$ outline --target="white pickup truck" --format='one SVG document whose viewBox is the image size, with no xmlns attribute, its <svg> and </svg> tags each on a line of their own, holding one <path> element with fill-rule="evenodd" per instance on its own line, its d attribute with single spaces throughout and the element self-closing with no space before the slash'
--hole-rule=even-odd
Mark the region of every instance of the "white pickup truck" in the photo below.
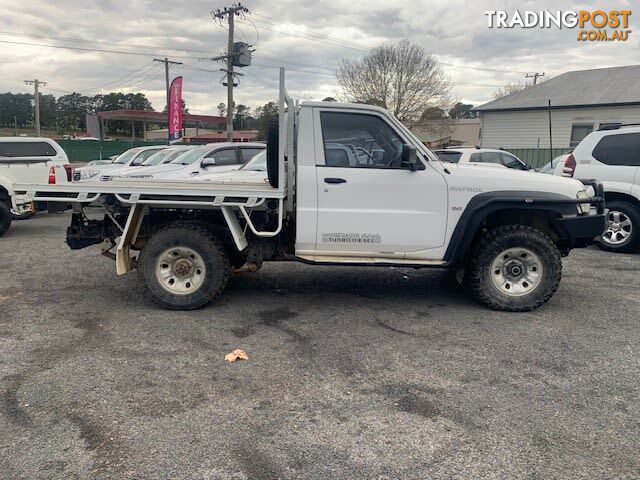
<svg viewBox="0 0 640 480">
<path fill-rule="evenodd" d="M 232 269 L 258 270 L 264 261 L 298 261 L 316 265 L 396 266 L 449 268 L 468 284 L 475 299 L 492 308 L 511 311 L 529 311 L 549 301 L 561 281 L 561 256 L 601 235 L 605 227 L 604 202 L 598 182 L 587 182 L 509 169 L 493 169 L 442 162 L 388 111 L 373 106 L 327 102 L 305 102 L 298 105 L 285 93 L 284 70 L 280 72 L 279 123 L 270 128 L 267 141 L 267 180 L 235 176 L 233 181 L 141 181 L 79 182 L 68 187 L 21 185 L 22 193 L 34 199 L 74 203 L 74 210 L 66 241 L 72 249 L 103 243 L 103 250 L 115 258 L 117 274 L 124 274 L 135 268 L 149 295 L 159 304 L 170 309 L 195 309 L 208 304 L 223 291 Z M 104 214 L 91 220 L 84 206 L 101 206 Z"/>
<path fill-rule="evenodd" d="M 9 229 L 13 215 L 17 218 L 25 218 L 34 213 L 34 203 L 30 201 L 24 201 L 15 195 L 14 189 L 15 183 L 46 184 L 56 184 L 67 183 L 71 181 L 72 168 L 67 156 L 58 143 L 48 138 L 30 137 L 0 137 L 0 237 Z"/>
</svg>

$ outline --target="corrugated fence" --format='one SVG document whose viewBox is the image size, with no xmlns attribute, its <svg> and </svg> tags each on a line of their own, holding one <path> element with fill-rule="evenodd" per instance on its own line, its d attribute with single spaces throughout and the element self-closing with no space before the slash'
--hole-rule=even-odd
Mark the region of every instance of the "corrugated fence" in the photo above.
<svg viewBox="0 0 640 480">
<path fill-rule="evenodd" d="M 113 155 L 117 155 L 133 147 L 151 145 L 164 144 L 164 141 L 90 141 L 68 140 L 62 140 L 58 142 L 67 154 L 71 162 L 85 162 L 93 160 L 107 159 Z M 517 156 L 523 161 L 534 168 L 538 168 L 544 165 L 550 161 L 549 149 L 506 149 L 511 153 Z M 562 149 L 553 149 L 553 158 L 566 152 L 566 148 Z"/>
<path fill-rule="evenodd" d="M 534 168 L 539 168 L 550 162 L 552 158 L 554 158 L 567 152 L 568 148 L 553 149 L 550 157 L 550 149 L 539 149 L 533 148 L 531 149 L 505 149 L 519 158 L 528 165 Z"/>
<path fill-rule="evenodd" d="M 167 141 L 146 142 L 144 141 L 92 141 L 88 140 L 84 141 L 76 140 L 60 140 L 58 142 L 65 152 L 71 162 L 85 162 L 93 160 L 107 159 L 113 155 L 117 155 L 133 147 L 150 145 L 163 144 Z"/>
</svg>

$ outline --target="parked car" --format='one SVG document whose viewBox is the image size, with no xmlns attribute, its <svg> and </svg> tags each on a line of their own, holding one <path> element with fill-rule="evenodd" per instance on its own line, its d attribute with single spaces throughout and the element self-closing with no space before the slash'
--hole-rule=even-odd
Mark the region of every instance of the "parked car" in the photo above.
<svg viewBox="0 0 640 480">
<path fill-rule="evenodd" d="M 640 249 L 640 126 L 633 125 L 613 124 L 588 134 L 565 160 L 561 169 L 556 169 L 555 174 L 580 179 L 597 179 L 603 184 L 608 211 L 607 219 L 608 227 L 597 244 L 604 250 L 619 252 L 634 252 Z"/>
<path fill-rule="evenodd" d="M 268 183 L 267 168 L 267 159 L 266 150 L 263 150 L 256 155 L 248 162 L 237 169 L 232 171 L 206 173 L 196 177 L 198 181 L 209 181 L 215 183 L 259 183 L 264 184 Z"/>
<path fill-rule="evenodd" d="M 520 170 L 530 170 L 530 167 L 517 157 L 510 153 L 502 150 L 476 147 L 458 147 L 436 150 L 434 152 L 440 160 L 452 163 L 469 163 L 488 164 L 494 166 L 500 166 Z"/>
<path fill-rule="evenodd" d="M 266 148 L 266 144 L 249 142 L 243 143 L 224 143 L 209 144 L 192 149 L 184 153 L 169 163 L 130 173 L 124 178 L 133 179 L 180 180 L 192 178 L 204 174 L 214 172 L 218 173 L 237 169 L 258 153 Z"/>
<path fill-rule="evenodd" d="M 0 137 L 0 237 L 9 229 L 12 218 L 26 218 L 34 213 L 34 205 L 30 202 L 24 202 L 14 194 L 13 185 L 17 183 L 50 184 L 70 183 L 72 169 L 65 152 L 55 141 L 47 138 L 29 137 Z"/>
<path fill-rule="evenodd" d="M 96 180 L 99 175 L 107 172 L 114 173 L 118 170 L 142 164 L 145 160 L 155 153 L 166 148 L 166 145 L 157 145 L 155 146 L 135 147 L 128 150 L 117 157 L 113 162 L 106 164 L 86 166 L 75 169 L 73 173 L 73 181 L 79 181 Z"/>
<path fill-rule="evenodd" d="M 558 156 L 553 159 L 551 163 L 550 161 L 540 168 L 535 170 L 539 173 L 548 174 L 553 174 L 557 171 L 559 172 L 563 169 L 564 162 L 568 156 L 569 156 L 570 152 Z"/>
<path fill-rule="evenodd" d="M 181 145 L 166 148 L 155 153 L 149 157 L 143 162 L 140 165 L 121 169 L 114 173 L 109 172 L 100 176 L 100 181 L 108 181 L 124 177 L 138 173 L 142 175 L 147 171 L 147 167 L 153 167 L 169 163 L 187 151 L 193 149 L 195 146 Z M 146 168 L 141 170 L 141 166 Z"/>
</svg>

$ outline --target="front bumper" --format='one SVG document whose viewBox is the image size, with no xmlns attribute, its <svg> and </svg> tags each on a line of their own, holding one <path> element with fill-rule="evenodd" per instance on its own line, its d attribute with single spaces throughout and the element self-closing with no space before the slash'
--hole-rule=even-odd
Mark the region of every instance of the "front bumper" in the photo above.
<svg viewBox="0 0 640 480">
<path fill-rule="evenodd" d="M 572 217 L 565 217 L 560 220 L 561 224 L 569 237 L 573 246 L 584 246 L 593 242 L 593 240 L 600 237 L 604 233 L 606 226 L 606 215 L 595 213 Z"/>
<path fill-rule="evenodd" d="M 573 216 L 563 217 L 560 222 L 570 239 L 573 246 L 584 246 L 592 243 L 604 233 L 607 224 L 605 203 L 603 186 L 599 181 L 591 180 L 580 180 L 584 185 L 593 189 L 594 195 L 589 201 L 591 208 L 589 213 Z"/>
</svg>

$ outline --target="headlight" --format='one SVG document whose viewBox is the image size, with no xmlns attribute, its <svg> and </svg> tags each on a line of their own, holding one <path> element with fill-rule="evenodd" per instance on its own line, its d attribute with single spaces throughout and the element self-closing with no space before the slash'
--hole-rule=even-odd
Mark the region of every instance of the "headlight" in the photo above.
<svg viewBox="0 0 640 480">
<path fill-rule="evenodd" d="M 590 202 L 588 203 L 581 203 L 577 205 L 578 211 L 580 213 L 585 214 L 589 213 L 589 212 L 591 208 L 591 204 Z M 579 200 L 590 200 L 591 197 L 589 195 L 586 191 L 587 190 L 581 190 L 577 192 L 576 197 Z"/>
<path fill-rule="evenodd" d="M 100 174 L 100 170 L 76 170 L 76 172 L 80 171 L 80 180 L 86 180 L 96 176 Z"/>
</svg>

